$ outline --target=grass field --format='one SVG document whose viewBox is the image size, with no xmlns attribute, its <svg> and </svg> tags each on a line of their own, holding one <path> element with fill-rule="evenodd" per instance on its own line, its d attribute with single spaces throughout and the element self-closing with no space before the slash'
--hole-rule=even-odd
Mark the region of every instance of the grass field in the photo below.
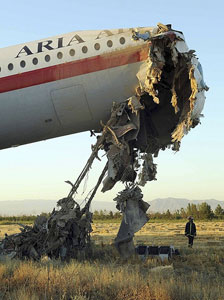
<svg viewBox="0 0 224 300">
<path fill-rule="evenodd" d="M 183 233 L 185 224 L 173 222 L 167 223 L 149 223 L 135 236 L 135 244 L 160 245 L 173 245 L 180 250 L 181 255 L 174 258 L 170 261 L 164 262 L 154 259 L 148 259 L 144 262 L 135 257 L 126 262 L 121 259 L 111 244 L 119 227 L 118 223 L 97 223 L 93 225 L 92 239 L 94 244 L 92 256 L 89 260 L 82 259 L 65 264 L 58 261 L 25 262 L 13 261 L 5 261 L 0 263 L 0 299 L 26 300 L 35 299 L 49 299 L 104 300 L 108 299 L 119 300 L 123 299 L 132 300 L 136 299 L 163 300 L 224 300 L 224 222 L 196 222 L 197 228 L 197 236 L 192 250 L 187 247 L 187 240 Z M 0 225 L 0 239 L 6 231 L 9 234 L 19 231 L 17 225 Z"/>
</svg>

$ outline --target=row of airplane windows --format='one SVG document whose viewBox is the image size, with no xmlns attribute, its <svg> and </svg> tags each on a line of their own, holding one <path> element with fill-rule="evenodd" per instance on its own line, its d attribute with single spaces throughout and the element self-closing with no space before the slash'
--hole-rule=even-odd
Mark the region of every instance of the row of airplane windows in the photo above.
<svg viewBox="0 0 224 300">
<path fill-rule="evenodd" d="M 94 49 L 98 51 L 99 49 L 100 51 L 100 45 L 99 43 L 95 43 L 94 45 Z M 82 49 L 82 51 L 85 55 L 88 51 L 88 47 L 87 46 L 83 46 Z M 9 63 L 8 66 L 8 70 L 11 71 L 14 69 L 14 65 L 11 63 Z M 110 49 L 113 45 L 113 44 L 112 40 L 108 40 L 107 43 L 107 45 Z M 62 52 L 58 52 L 57 54 L 57 58 L 60 59 L 64 58 L 63 57 L 63 53 Z M 51 59 L 50 55 L 47 54 L 44 58 L 46 62 L 49 62 Z M 35 56 L 32 61 L 33 65 L 37 65 L 38 64 L 38 60 Z M 26 66 L 26 62 L 23 60 L 21 61 L 20 62 L 20 67 L 23 68 Z M 75 50 L 71 48 L 69 52 L 70 56 L 74 56 L 75 54 Z M 123 37 L 122 36 L 119 40 L 120 44 L 125 44 L 125 38 Z M 1 66 L 0 68 L 0 73 L 1 71 Z"/>
</svg>

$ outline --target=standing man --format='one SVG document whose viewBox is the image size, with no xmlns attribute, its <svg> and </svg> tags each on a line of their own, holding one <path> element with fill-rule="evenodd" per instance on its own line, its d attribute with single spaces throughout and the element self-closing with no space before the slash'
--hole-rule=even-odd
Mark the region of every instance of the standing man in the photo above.
<svg viewBox="0 0 224 300">
<path fill-rule="evenodd" d="M 194 237 L 196 236 L 196 227 L 193 221 L 193 217 L 191 216 L 189 216 L 188 219 L 189 220 L 186 224 L 185 229 L 185 236 L 187 236 L 189 241 L 188 243 L 188 247 L 191 247 L 192 249 Z"/>
</svg>

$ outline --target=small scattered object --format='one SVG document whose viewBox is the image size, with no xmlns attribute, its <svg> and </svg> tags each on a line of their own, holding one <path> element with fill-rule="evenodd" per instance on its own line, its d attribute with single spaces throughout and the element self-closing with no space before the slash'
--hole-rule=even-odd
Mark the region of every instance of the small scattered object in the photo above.
<svg viewBox="0 0 224 300">
<path fill-rule="evenodd" d="M 171 265 L 159 266 L 155 267 L 151 269 L 151 272 L 163 272 L 163 273 L 167 271 L 171 272 L 174 271 L 174 268 L 172 264 Z"/>
<path fill-rule="evenodd" d="M 157 246 L 148 246 L 148 254 L 151 255 L 159 255 L 159 247 Z"/>
<path fill-rule="evenodd" d="M 144 260 L 145 259 L 148 257 L 159 257 L 162 261 L 171 259 L 174 255 L 180 255 L 180 254 L 179 250 L 174 248 L 174 246 L 152 246 L 140 245 L 136 247 L 136 252 L 139 256 L 140 258 Z"/>
</svg>

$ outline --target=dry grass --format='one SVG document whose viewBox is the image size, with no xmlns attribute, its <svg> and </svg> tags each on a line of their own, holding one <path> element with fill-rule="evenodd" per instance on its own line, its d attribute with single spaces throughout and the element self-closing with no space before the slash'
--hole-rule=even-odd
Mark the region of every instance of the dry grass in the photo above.
<svg viewBox="0 0 224 300">
<path fill-rule="evenodd" d="M 224 300 L 224 237 L 223 233 L 224 223 L 206 222 L 197 222 L 198 236 L 195 240 L 195 245 L 193 249 L 186 248 L 187 240 L 183 235 L 184 223 L 161 223 L 147 224 L 135 238 L 136 243 L 168 245 L 172 244 L 180 250 L 181 256 L 164 263 L 153 258 L 143 262 L 137 258 L 133 258 L 127 262 L 121 260 L 115 250 L 110 244 L 115 236 L 119 224 L 98 224 L 94 225 L 93 239 L 95 243 L 91 259 L 75 261 L 65 264 L 58 261 L 44 261 L 37 263 L 31 262 L 8 261 L 0 263 L 0 299 L 24 300 L 37 299 L 48 299 L 105 300 L 109 299 L 118 300 L 144 300 Z M 170 266 L 163 269 L 155 268 L 162 265 Z"/>
<path fill-rule="evenodd" d="M 21 226 L 14 224 L 12 225 L 0 225 L 0 239 L 2 239 L 3 238 L 5 233 L 9 234 L 8 235 L 20 232 L 19 227 Z"/>
<path fill-rule="evenodd" d="M 163 236 L 163 237 L 168 236 L 183 236 L 185 225 L 185 223 L 181 222 L 172 222 L 150 223 L 150 220 L 135 236 L 142 236 L 146 235 L 150 237 Z M 220 221 L 218 222 L 214 221 L 208 222 L 198 221 L 196 223 L 198 236 L 202 237 L 203 236 L 212 236 L 215 234 L 216 237 L 220 236 L 224 236 L 224 221 Z M 98 236 L 112 236 L 112 240 L 116 235 L 119 229 L 120 223 L 103 223 L 99 222 L 92 225 L 93 229 L 92 235 L 93 237 Z M 3 238 L 5 233 L 12 234 L 20 232 L 19 225 L 14 224 L 12 225 L 0 225 L 0 239 Z"/>
</svg>

